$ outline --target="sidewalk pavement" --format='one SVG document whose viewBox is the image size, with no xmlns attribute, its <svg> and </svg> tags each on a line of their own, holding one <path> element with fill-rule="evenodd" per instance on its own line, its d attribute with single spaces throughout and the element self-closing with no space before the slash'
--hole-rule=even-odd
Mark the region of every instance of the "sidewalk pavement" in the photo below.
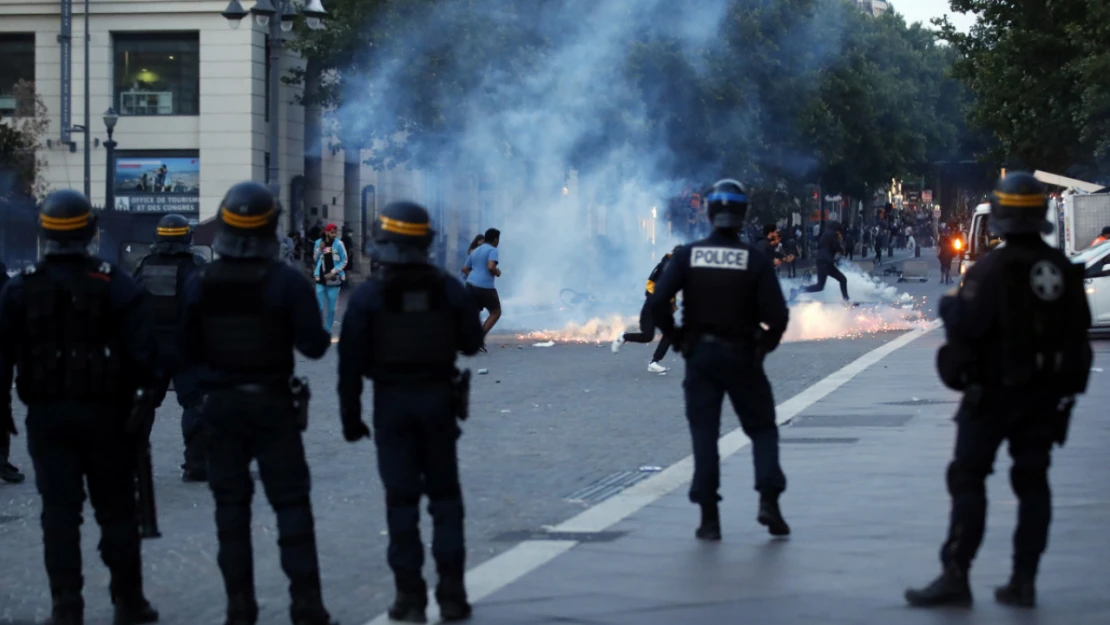
<svg viewBox="0 0 1110 625">
<path fill-rule="evenodd" d="M 1081 625 L 1110 624 L 1110 594 L 1105 592 L 1110 566 L 1110 542 L 1104 538 L 1110 507 L 1105 484 L 1110 483 L 1110 428 L 1100 407 L 1110 400 L 1110 387 L 1095 370 L 1089 393 L 1078 405 L 1068 446 L 1056 450 L 1051 478 L 1055 501 L 1052 534 L 1039 581 L 1039 608 L 1021 612 L 994 604 L 992 588 L 1008 579 L 1016 503 L 1008 481 L 1009 457 L 1003 449 L 988 485 L 990 501 L 987 536 L 971 574 L 977 602 L 972 611 L 922 611 L 905 607 L 903 589 L 929 582 L 939 572 L 938 549 L 945 535 L 950 505 L 944 478 L 954 440 L 957 395 L 941 386 L 932 367 L 943 334 L 934 329 L 878 360 L 874 352 L 856 362 L 780 408 L 780 420 L 804 407 L 781 431 L 781 456 L 790 483 L 781 505 L 794 533 L 788 540 L 773 540 L 755 521 L 757 503 L 748 448 L 722 460 L 722 542 L 710 545 L 693 539 L 699 512 L 685 497 L 690 468 L 688 459 L 596 506 L 539 538 L 467 574 L 476 601 L 474 625 L 567 623 L 602 625 L 749 623 L 764 625 L 906 625 L 957 622 L 963 625 L 1026 623 Z M 722 455 L 747 443 L 738 432 L 722 438 Z M 1096 343 L 1098 369 L 1110 365 L 1110 346 Z M 737 424 L 726 404 L 724 423 L 730 428 Z M 827 396 L 822 392 L 847 379 Z"/>
</svg>

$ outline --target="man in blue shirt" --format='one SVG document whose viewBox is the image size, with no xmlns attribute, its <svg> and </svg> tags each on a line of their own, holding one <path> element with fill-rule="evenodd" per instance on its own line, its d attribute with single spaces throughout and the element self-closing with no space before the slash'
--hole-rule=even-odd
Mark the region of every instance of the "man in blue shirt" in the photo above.
<svg viewBox="0 0 1110 625">
<path fill-rule="evenodd" d="M 483 332 L 486 336 L 501 317 L 501 306 L 495 284 L 495 278 L 500 277 L 498 245 L 499 245 L 500 230 L 490 228 L 485 233 L 484 238 L 485 242 L 472 252 L 465 263 L 462 271 L 467 277 L 467 288 L 473 298 L 477 303 L 479 311 L 484 309 L 490 312 L 483 324 Z"/>
</svg>

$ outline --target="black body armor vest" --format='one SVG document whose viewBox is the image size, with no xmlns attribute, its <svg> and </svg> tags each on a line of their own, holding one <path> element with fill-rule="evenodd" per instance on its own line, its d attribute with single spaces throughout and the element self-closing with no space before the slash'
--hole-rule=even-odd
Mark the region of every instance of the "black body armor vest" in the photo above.
<svg viewBox="0 0 1110 625">
<path fill-rule="evenodd" d="M 67 271 L 67 267 L 54 265 L 54 260 L 24 269 L 25 315 L 23 321 L 24 333 L 19 354 L 17 390 L 25 403 L 59 400 L 68 400 L 98 403 L 117 401 L 125 397 L 128 391 L 124 386 L 121 327 L 119 319 L 113 312 L 110 299 L 111 265 L 97 258 L 83 258 L 80 271 Z"/>
<path fill-rule="evenodd" d="M 454 316 L 447 300 L 446 281 L 448 277 L 433 266 L 417 269 L 391 270 L 384 279 L 383 308 L 375 313 L 371 326 L 369 351 L 371 375 L 375 380 L 389 379 L 450 377 L 453 373 L 458 349 Z"/>
<path fill-rule="evenodd" d="M 1007 246 L 996 252 L 1001 255 L 998 270 L 1004 285 L 1000 310 L 1001 318 L 997 356 L 1000 383 L 1005 388 L 1020 388 L 1030 386 L 1051 389 L 1065 395 L 1082 391 L 1074 387 L 1080 382 L 1083 388 L 1092 362 L 1087 327 L 1078 327 L 1077 318 L 1083 313 L 1075 308 L 1087 305 L 1083 284 L 1083 267 L 1070 262 L 1058 251 L 1048 247 L 1038 248 Z"/>
<path fill-rule="evenodd" d="M 179 278 L 182 266 L 186 263 L 194 263 L 192 256 L 151 255 L 144 260 L 140 272 L 143 286 L 150 295 L 157 328 L 160 334 L 177 331 L 179 309 L 178 290 L 180 282 Z"/>
<path fill-rule="evenodd" d="M 237 261 L 219 260 L 202 268 L 200 298 L 198 310 L 201 319 L 203 362 L 210 367 L 230 373 L 253 374 L 268 378 L 288 377 L 294 373 L 293 341 L 288 319 L 266 306 L 266 295 L 273 270 L 280 265 L 274 261 L 264 260 Z"/>
<path fill-rule="evenodd" d="M 692 336 L 707 334 L 740 343 L 753 342 L 759 329 L 758 310 L 755 301 L 757 279 L 750 265 L 753 260 L 751 248 L 740 242 L 707 239 L 691 244 L 689 273 L 684 296 L 684 324 Z"/>
</svg>

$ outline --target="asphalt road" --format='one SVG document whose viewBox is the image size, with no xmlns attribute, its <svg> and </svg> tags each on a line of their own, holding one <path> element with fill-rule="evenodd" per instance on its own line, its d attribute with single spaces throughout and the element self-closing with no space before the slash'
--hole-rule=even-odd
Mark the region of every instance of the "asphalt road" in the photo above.
<svg viewBox="0 0 1110 625">
<path fill-rule="evenodd" d="M 510 339 L 490 342 L 490 352 L 465 364 L 490 373 L 474 377 L 471 417 L 460 443 L 470 567 L 516 544 L 526 534 L 570 518 L 594 501 L 570 501 L 571 495 L 603 480 L 638 480 L 643 467 L 665 467 L 691 453 L 682 407 L 682 360 L 670 354 L 664 363 L 674 369 L 663 377 L 645 372 L 652 346 L 628 345 L 616 356 L 604 345 L 564 344 L 543 348 Z M 335 351 L 331 350 L 320 362 L 299 362 L 299 372 L 312 380 L 314 395 L 306 446 L 313 477 L 313 498 L 326 604 L 344 625 L 358 625 L 381 613 L 393 596 L 392 579 L 385 562 L 386 543 L 384 503 L 372 443 L 346 444 L 342 439 L 334 389 Z M 167 406 L 160 410 L 153 436 L 158 507 L 164 539 L 143 542 L 147 595 L 163 613 L 161 623 L 197 625 L 223 622 L 224 600 L 222 583 L 215 560 L 216 544 L 212 497 L 205 486 L 180 482 L 180 411 Z M 18 486 L 0 484 L 0 623 L 25 624 L 47 616 L 50 602 L 42 560 L 39 501 L 32 482 Z M 891 332 L 849 339 L 785 343 L 766 363 L 779 403 L 899 333 Z M 255 499 L 254 537 L 257 585 L 264 623 L 287 622 L 287 583 L 278 565 L 274 516 L 260 491 Z M 98 532 L 87 508 L 83 536 L 88 623 L 110 623 L 107 576 L 96 551 Z M 31 473 L 24 438 L 14 439 L 12 461 Z M 726 429 L 738 425 L 726 409 Z M 943 289 L 934 278 L 930 293 Z M 17 419 L 22 422 L 24 410 L 17 404 Z M 425 542 L 431 539 L 425 518 Z"/>
</svg>

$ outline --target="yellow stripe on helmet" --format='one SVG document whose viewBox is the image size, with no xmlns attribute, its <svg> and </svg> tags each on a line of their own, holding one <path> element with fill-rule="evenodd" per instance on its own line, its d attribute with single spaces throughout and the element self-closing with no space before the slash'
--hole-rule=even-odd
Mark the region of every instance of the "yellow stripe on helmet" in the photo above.
<svg viewBox="0 0 1110 625">
<path fill-rule="evenodd" d="M 226 206 L 221 208 L 220 216 L 223 221 L 232 227 L 246 229 L 254 229 L 264 227 L 272 217 L 274 213 L 273 207 L 261 215 L 251 216 L 238 215 L 232 212 Z"/>
<path fill-rule="evenodd" d="M 90 217 L 90 212 L 85 214 L 73 217 L 63 218 L 58 218 L 45 215 L 40 215 L 40 224 L 44 229 L 56 231 L 71 231 L 80 229 L 88 225 Z"/>
<path fill-rule="evenodd" d="M 189 227 L 158 227 L 156 230 L 157 235 L 171 237 L 188 235 Z"/>
<path fill-rule="evenodd" d="M 1047 197 L 1043 194 L 1018 194 L 1006 193 L 995 191 L 993 194 L 999 205 L 1010 207 L 1039 207 L 1044 205 L 1047 201 Z"/>
<path fill-rule="evenodd" d="M 380 219 L 382 230 L 388 232 L 405 236 L 423 236 L 428 234 L 429 227 L 429 223 L 422 223 L 408 222 L 392 219 L 381 215 Z"/>
</svg>

